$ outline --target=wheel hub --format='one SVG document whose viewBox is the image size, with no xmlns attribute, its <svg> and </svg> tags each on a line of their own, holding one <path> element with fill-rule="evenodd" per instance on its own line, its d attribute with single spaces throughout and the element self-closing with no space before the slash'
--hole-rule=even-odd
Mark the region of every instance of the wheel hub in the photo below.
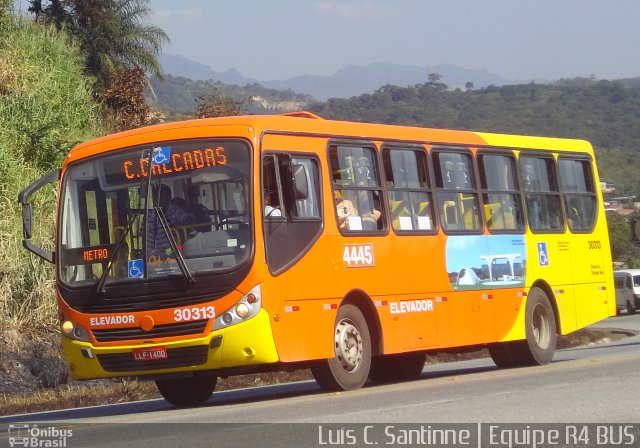
<svg viewBox="0 0 640 448">
<path fill-rule="evenodd" d="M 551 338 L 551 331 L 549 317 L 544 307 L 537 304 L 533 312 L 533 317 L 532 321 L 533 325 L 533 333 L 536 343 L 540 348 L 545 349 L 549 346 Z"/>
<path fill-rule="evenodd" d="M 342 366 L 346 371 L 351 372 L 357 369 L 362 360 L 363 354 L 363 340 L 359 331 L 353 322 L 349 319 L 344 319 L 336 325 L 335 340 L 335 350 L 336 356 Z"/>
</svg>

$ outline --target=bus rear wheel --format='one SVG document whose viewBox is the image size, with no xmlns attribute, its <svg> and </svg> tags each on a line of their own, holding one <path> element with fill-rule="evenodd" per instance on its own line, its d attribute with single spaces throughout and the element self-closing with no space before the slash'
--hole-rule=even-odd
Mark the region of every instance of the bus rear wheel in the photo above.
<svg viewBox="0 0 640 448">
<path fill-rule="evenodd" d="M 375 382 L 382 383 L 386 383 L 413 380 L 419 378 L 425 365 L 426 355 L 424 352 L 413 352 L 409 353 L 379 356 L 373 358 L 368 378 Z"/>
<path fill-rule="evenodd" d="M 211 396 L 215 388 L 217 381 L 217 377 L 201 377 L 179 378 L 156 380 L 155 382 L 158 389 L 163 398 L 171 404 L 177 407 L 190 407 L 204 404 Z"/>
<path fill-rule="evenodd" d="M 320 387 L 327 391 L 353 390 L 361 388 L 366 381 L 370 370 L 372 355 L 370 332 L 363 314 L 357 306 L 351 304 L 347 304 L 340 307 L 336 316 L 333 338 L 334 344 L 334 357 L 316 362 L 311 369 L 313 375 Z"/>
<path fill-rule="evenodd" d="M 551 304 L 545 292 L 541 288 L 535 287 L 529 291 L 526 305 L 525 320 L 526 340 L 514 341 L 492 344 L 488 347 L 491 357 L 499 368 L 508 368 L 525 366 L 546 365 L 553 359 L 557 340 L 555 315 Z"/>
<path fill-rule="evenodd" d="M 517 341 L 515 342 L 504 342 L 491 344 L 487 347 L 490 355 L 497 367 L 502 369 L 507 368 L 512 368 L 522 366 L 516 356 L 516 348 L 514 344 L 521 341 Z"/>
</svg>

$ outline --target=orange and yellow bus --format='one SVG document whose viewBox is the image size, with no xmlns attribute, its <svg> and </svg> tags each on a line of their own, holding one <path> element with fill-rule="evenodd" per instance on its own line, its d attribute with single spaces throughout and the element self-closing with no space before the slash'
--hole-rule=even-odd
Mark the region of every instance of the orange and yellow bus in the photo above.
<svg viewBox="0 0 640 448">
<path fill-rule="evenodd" d="M 207 401 L 219 376 L 310 367 L 319 385 L 326 390 L 352 390 L 368 381 L 383 382 L 417 378 L 423 370 L 426 353 L 486 346 L 498 367 L 547 364 L 552 360 L 557 337 L 616 314 L 607 226 L 592 147 L 586 141 L 332 121 L 305 112 L 275 116 L 241 116 L 170 123 L 119 133 L 82 144 L 71 150 L 61 169 L 50 173 L 21 192 L 26 248 L 55 263 L 63 353 L 75 379 L 133 376 L 155 380 L 161 394 L 172 404 L 185 407 Z M 32 244 L 30 194 L 50 182 L 60 183 L 55 254 Z"/>
</svg>

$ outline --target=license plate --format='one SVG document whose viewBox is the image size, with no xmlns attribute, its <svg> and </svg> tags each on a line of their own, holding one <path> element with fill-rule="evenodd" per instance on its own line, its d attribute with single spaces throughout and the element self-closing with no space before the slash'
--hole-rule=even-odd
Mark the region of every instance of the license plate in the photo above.
<svg viewBox="0 0 640 448">
<path fill-rule="evenodd" d="M 135 361 L 145 361 L 162 360 L 168 358 L 168 353 L 166 347 L 154 347 L 152 348 L 145 348 L 135 349 L 132 351 L 133 357 Z"/>
</svg>

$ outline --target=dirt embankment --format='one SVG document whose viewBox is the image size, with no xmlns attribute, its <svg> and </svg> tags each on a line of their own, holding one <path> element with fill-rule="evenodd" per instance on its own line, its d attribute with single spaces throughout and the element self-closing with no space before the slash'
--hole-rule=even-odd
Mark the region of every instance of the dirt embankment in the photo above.
<svg viewBox="0 0 640 448">
<path fill-rule="evenodd" d="M 83 406 L 106 404 L 160 397 L 153 382 L 146 382 L 128 378 L 79 382 L 71 380 L 67 367 L 61 356 L 61 348 L 58 334 L 52 333 L 40 335 L 25 335 L 12 328 L 2 328 L 0 332 L 0 415 L 6 415 Z M 233 389 L 261 385 L 304 380 L 312 378 L 308 369 L 294 372 L 269 373 L 232 377 L 218 380 L 217 390 Z M 584 329 L 558 339 L 558 348 L 563 348 L 606 343 L 631 335 L 623 332 L 615 332 L 597 329 Z M 431 355 L 427 357 L 427 364 L 479 358 L 488 356 L 486 349 L 464 353 Z"/>
</svg>

